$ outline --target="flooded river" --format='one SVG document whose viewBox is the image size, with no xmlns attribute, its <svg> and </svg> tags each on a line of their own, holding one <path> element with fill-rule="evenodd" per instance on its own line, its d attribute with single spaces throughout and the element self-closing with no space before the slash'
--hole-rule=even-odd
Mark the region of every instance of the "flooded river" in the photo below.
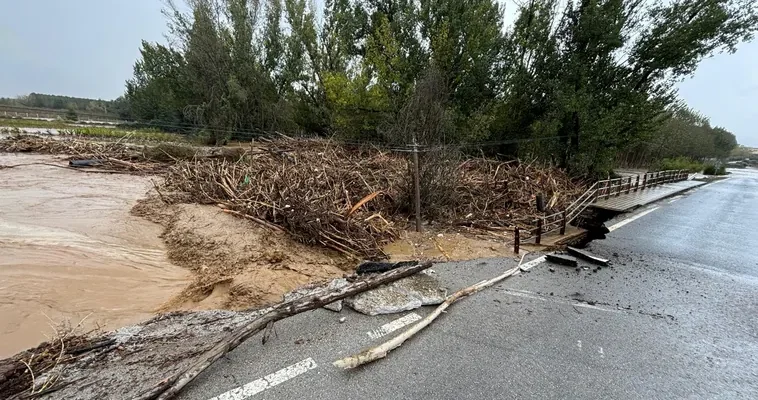
<svg viewBox="0 0 758 400">
<path fill-rule="evenodd" d="M 187 284 L 190 275 L 183 269 L 168 262 L 163 244 L 159 237 L 162 227 L 129 214 L 130 207 L 151 187 L 149 178 L 126 175 L 84 173 L 43 165 L 35 165 L 0 170 L 0 359 L 47 339 L 53 332 L 52 326 L 65 321 L 74 326 L 84 319 L 82 325 L 85 331 L 98 327 L 111 329 L 149 318 L 155 310 Z M 0 154 L 0 166 L 40 162 L 65 164 L 49 156 Z"/>
</svg>

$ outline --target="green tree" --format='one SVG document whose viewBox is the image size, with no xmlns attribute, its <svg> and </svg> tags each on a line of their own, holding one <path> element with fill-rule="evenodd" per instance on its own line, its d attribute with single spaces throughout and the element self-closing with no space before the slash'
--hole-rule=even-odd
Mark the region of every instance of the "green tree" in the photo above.
<svg viewBox="0 0 758 400">
<path fill-rule="evenodd" d="M 489 128 L 489 117 L 494 101 L 503 90 L 504 74 L 502 63 L 506 43 L 502 27 L 502 11 L 497 1 L 485 0 L 458 1 L 454 0 L 421 0 L 420 5 L 420 31 L 425 40 L 429 42 L 430 63 L 440 71 L 451 96 L 451 105 L 457 118 L 458 131 L 467 133 L 461 138 L 469 140 L 482 140 Z M 485 126 L 476 129 L 482 122 Z"/>
<path fill-rule="evenodd" d="M 141 57 L 134 66 L 134 77 L 127 81 L 124 99 L 127 105 L 121 107 L 128 110 L 128 115 L 135 119 L 143 121 L 151 121 L 164 129 L 180 128 L 183 122 L 183 109 L 186 105 L 186 86 L 184 80 L 184 76 L 186 65 L 183 55 L 175 50 L 159 44 L 152 44 L 143 40 L 140 51 Z"/>
</svg>

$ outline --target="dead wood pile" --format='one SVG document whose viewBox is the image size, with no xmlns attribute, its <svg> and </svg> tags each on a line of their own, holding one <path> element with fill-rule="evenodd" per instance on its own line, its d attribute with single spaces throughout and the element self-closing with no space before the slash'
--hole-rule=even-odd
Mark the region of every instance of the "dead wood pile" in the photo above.
<svg viewBox="0 0 758 400">
<path fill-rule="evenodd" d="M 170 169 L 166 179 L 167 192 L 179 193 L 178 199 L 208 204 L 217 204 L 274 228 L 287 231 L 301 242 L 325 246 L 355 258 L 385 259 L 382 246 L 396 237 L 396 230 L 386 217 L 394 214 L 404 195 L 400 189 L 404 187 L 407 176 L 407 165 L 404 159 L 390 153 L 367 148 L 349 149 L 326 140 L 279 140 L 258 146 L 242 161 L 207 160 L 179 163 Z"/>
<path fill-rule="evenodd" d="M 125 171 L 136 174 L 145 173 L 157 173 L 169 166 L 165 161 L 172 161 L 172 156 L 164 155 L 162 151 L 148 151 L 152 148 L 115 142 L 99 142 L 66 138 L 49 138 L 30 135 L 19 135 L 0 139 L 0 152 L 25 152 L 45 154 L 61 154 L 70 155 L 67 160 L 98 160 L 98 168 L 104 170 Z"/>
<path fill-rule="evenodd" d="M 178 163 L 168 171 L 164 196 L 179 201 L 218 204 L 231 212 L 275 229 L 286 231 L 302 242 L 325 246 L 356 258 L 378 259 L 386 257 L 381 247 L 396 238 L 397 229 L 404 228 L 412 211 L 409 165 L 405 155 L 372 148 L 345 147 L 329 140 L 306 140 L 280 139 L 257 144 L 239 162 L 198 160 Z M 454 173 L 455 197 L 447 210 L 433 210 L 440 226 L 465 225 L 492 230 L 507 230 L 518 224 L 531 224 L 537 216 L 534 199 L 537 193 L 545 193 L 549 209 L 561 210 L 583 192 L 584 188 L 558 169 L 545 167 L 535 163 L 505 162 L 483 159 L 473 159 L 462 162 Z M 428 208 L 423 212 L 432 214 Z"/>
<path fill-rule="evenodd" d="M 462 162 L 460 166 L 460 182 L 456 190 L 458 197 L 457 223 L 489 229 L 510 228 L 516 225 L 531 226 L 540 215 L 536 208 L 536 195 L 542 193 L 545 197 L 547 213 L 563 210 L 587 189 L 582 182 L 572 180 L 562 169 L 544 166 L 534 162 L 527 163 L 518 161 L 503 162 L 496 160 L 478 158 Z"/>
</svg>

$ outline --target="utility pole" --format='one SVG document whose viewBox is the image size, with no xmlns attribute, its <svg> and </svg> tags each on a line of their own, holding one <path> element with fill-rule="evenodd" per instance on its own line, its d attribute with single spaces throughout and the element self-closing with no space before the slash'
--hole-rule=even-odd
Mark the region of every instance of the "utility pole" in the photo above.
<svg viewBox="0 0 758 400">
<path fill-rule="evenodd" d="M 413 145 L 413 149 L 412 156 L 413 160 L 414 178 L 414 187 L 415 195 L 414 193 L 415 217 L 416 231 L 421 233 L 421 205 L 420 182 L 420 169 L 419 164 L 418 145 L 414 134 Z"/>
</svg>

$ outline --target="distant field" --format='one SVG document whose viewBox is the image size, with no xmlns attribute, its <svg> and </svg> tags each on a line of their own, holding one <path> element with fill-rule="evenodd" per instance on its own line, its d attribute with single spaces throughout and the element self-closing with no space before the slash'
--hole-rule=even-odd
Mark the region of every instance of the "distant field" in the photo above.
<svg viewBox="0 0 758 400">
<path fill-rule="evenodd" d="M 118 139 L 127 139 L 131 141 L 140 141 L 181 142 L 186 141 L 186 137 L 178 134 L 164 132 L 156 129 L 126 129 L 113 126 L 83 126 L 79 123 L 75 122 L 20 119 L 4 119 L 0 118 L 0 133 L 34 133 L 41 134 L 47 133 L 56 135 L 86 137 Z"/>
<path fill-rule="evenodd" d="M 56 119 L 65 117 L 67 110 L 29 107 L 4 105 L 0 105 L 0 118 L 35 118 Z M 118 115 L 110 114 L 100 114 L 82 111 L 78 113 L 79 119 L 83 120 L 96 121 L 107 123 L 116 123 L 120 122 Z"/>
</svg>

